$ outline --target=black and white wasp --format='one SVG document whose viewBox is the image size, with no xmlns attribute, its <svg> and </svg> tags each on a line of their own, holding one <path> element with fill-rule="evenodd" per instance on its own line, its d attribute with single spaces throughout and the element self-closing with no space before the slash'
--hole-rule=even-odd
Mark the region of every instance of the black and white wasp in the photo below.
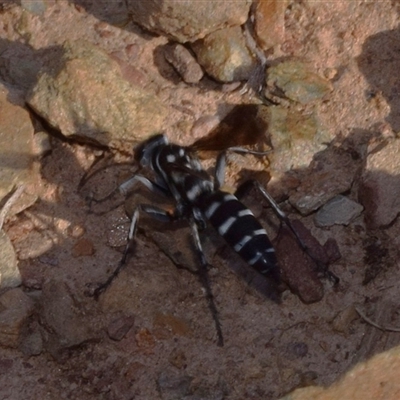
<svg viewBox="0 0 400 400">
<path fill-rule="evenodd" d="M 161 194 L 174 201 L 175 207 L 172 212 L 147 204 L 138 204 L 132 214 L 127 243 L 121 262 L 107 281 L 95 289 L 94 296 L 97 297 L 108 287 L 124 265 L 137 230 L 140 212 L 160 220 L 170 222 L 186 219 L 190 225 L 195 246 L 200 262 L 199 275 L 206 290 L 209 303 L 216 325 L 219 345 L 223 344 L 222 333 L 207 276 L 207 263 L 198 232 L 210 223 L 232 248 L 253 268 L 276 284 L 280 283 L 280 271 L 274 249 L 266 231 L 252 213 L 236 196 L 221 189 L 223 185 L 227 152 L 258 154 L 266 154 L 239 147 L 231 147 L 221 152 L 217 159 L 213 177 L 206 172 L 199 160 L 194 146 L 186 147 L 171 143 L 164 134 L 157 134 L 137 146 L 134 153 L 135 160 L 141 168 L 153 173 L 154 181 L 139 173 L 135 174 L 118 188 L 123 195 L 129 193 L 138 182 L 151 191 Z M 287 217 L 264 188 L 256 182 L 257 187 L 279 217 L 293 232 L 302 247 L 301 242 Z"/>
</svg>

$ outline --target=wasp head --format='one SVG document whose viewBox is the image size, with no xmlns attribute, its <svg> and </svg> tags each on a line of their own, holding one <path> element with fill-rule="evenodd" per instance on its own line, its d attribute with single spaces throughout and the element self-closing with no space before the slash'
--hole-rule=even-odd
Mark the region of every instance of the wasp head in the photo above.
<svg viewBox="0 0 400 400">
<path fill-rule="evenodd" d="M 163 134 L 157 134 L 144 141 L 134 148 L 134 157 L 135 161 L 141 165 L 142 167 L 146 167 L 151 166 L 151 162 L 154 152 L 158 149 L 168 144 L 168 138 Z"/>
</svg>

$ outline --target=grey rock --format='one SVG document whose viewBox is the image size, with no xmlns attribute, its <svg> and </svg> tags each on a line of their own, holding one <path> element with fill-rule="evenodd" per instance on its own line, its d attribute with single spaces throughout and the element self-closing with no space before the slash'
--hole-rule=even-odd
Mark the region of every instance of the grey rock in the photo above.
<svg viewBox="0 0 400 400">
<path fill-rule="evenodd" d="M 22 282 L 20 273 L 17 264 L 17 258 L 14 249 L 10 240 L 4 231 L 0 230 L 0 289 L 7 288 L 13 288 L 19 286 Z"/>
<path fill-rule="evenodd" d="M 183 46 L 179 44 L 174 44 L 166 48 L 165 55 L 166 60 L 170 63 L 186 83 L 196 83 L 200 81 L 203 76 L 203 72 L 200 66 L 190 52 L 190 51 Z"/>
<path fill-rule="evenodd" d="M 167 109 L 156 97 L 137 87 L 130 85 L 123 77 L 118 63 L 112 59 L 101 49 L 83 40 L 73 42 L 67 41 L 63 47 L 64 53 L 61 59 L 53 59 L 52 65 L 40 75 L 38 82 L 29 94 L 27 100 L 32 108 L 65 136 L 78 138 L 84 141 L 89 141 L 104 145 L 118 147 L 122 145 L 142 140 L 155 132 L 160 131 L 167 114 Z"/>
<path fill-rule="evenodd" d="M 41 324 L 44 328 L 43 334 L 44 338 L 44 347 L 51 353 L 56 356 L 63 350 L 83 343 L 94 338 L 95 334 L 92 331 L 88 322 L 88 317 L 85 313 L 83 306 L 79 307 L 79 301 L 71 296 L 70 291 L 64 282 L 52 280 L 45 283 L 42 288 L 42 295 L 40 299 L 40 320 Z"/>
<path fill-rule="evenodd" d="M 41 15 L 46 11 L 47 7 L 47 1 L 45 0 L 21 0 L 21 6 L 26 10 L 32 13 L 37 15 Z"/>
<path fill-rule="evenodd" d="M 43 340 L 40 331 L 37 329 L 32 332 L 24 337 L 21 342 L 19 348 L 25 355 L 30 356 L 40 355 L 43 349 Z"/>
<path fill-rule="evenodd" d="M 208 35 L 203 39 L 193 43 L 192 47 L 196 54 L 198 61 L 208 74 L 220 82 L 229 82 L 249 79 L 251 74 L 257 65 L 257 62 L 248 48 L 240 27 L 234 27 L 219 30 Z"/>
<path fill-rule="evenodd" d="M 362 177 L 362 181 L 358 193 L 360 201 L 365 208 L 365 221 L 370 228 L 376 228 L 388 226 L 400 213 L 400 139 L 393 139 L 388 142 L 386 146 L 379 151 L 369 152 Z"/>
<path fill-rule="evenodd" d="M 326 227 L 331 226 L 336 224 L 341 225 L 347 225 L 358 216 L 360 215 L 363 210 L 362 205 L 342 195 L 338 195 L 325 204 L 316 214 L 314 218 L 315 225 L 321 227 Z"/>
<path fill-rule="evenodd" d="M 109 337 L 114 340 L 118 341 L 122 340 L 125 335 L 129 332 L 133 325 L 135 320 L 134 316 L 124 316 L 119 318 L 112 321 L 108 326 L 107 332 Z"/>
<path fill-rule="evenodd" d="M 127 5 L 131 18 L 137 23 L 152 32 L 167 36 L 172 39 L 182 43 L 189 41 L 194 41 L 204 37 L 208 34 L 219 29 L 231 26 L 242 25 L 247 19 L 251 3 L 249 0 L 235 0 L 227 2 L 192 1 L 170 0 L 128 0 Z"/>
<path fill-rule="evenodd" d="M 333 90 L 332 84 L 326 79 L 316 74 L 304 63 L 297 61 L 285 61 L 269 68 L 268 71 L 266 82 L 268 90 L 273 92 L 277 89 L 285 94 L 286 97 L 298 103 L 305 104 L 321 99 Z"/>
<path fill-rule="evenodd" d="M 331 139 L 327 130 L 322 124 L 315 110 L 308 114 L 302 113 L 297 110 L 280 106 L 272 106 L 268 108 L 269 114 L 269 131 L 272 145 L 274 149 L 273 153 L 269 157 L 271 164 L 271 169 L 277 172 L 285 172 L 291 169 L 299 169 L 308 167 L 313 158 L 316 153 L 325 149 L 327 144 Z"/>
<path fill-rule="evenodd" d="M 0 346 L 17 348 L 23 335 L 26 324 L 34 309 L 33 301 L 19 288 L 15 288 L 7 291 L 0 296 Z"/>
<path fill-rule="evenodd" d="M 303 215 L 307 215 L 321 207 L 331 199 L 337 195 L 350 190 L 355 176 L 360 166 L 360 160 L 355 160 L 350 153 L 340 149 L 329 149 L 314 158 L 309 168 L 304 174 L 299 185 L 294 194 L 290 195 L 289 200 L 292 205 Z"/>
</svg>

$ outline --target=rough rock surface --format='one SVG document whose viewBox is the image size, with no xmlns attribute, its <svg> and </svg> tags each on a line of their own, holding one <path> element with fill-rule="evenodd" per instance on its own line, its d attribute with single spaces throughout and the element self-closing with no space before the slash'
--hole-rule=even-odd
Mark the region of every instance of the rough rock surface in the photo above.
<svg viewBox="0 0 400 400">
<path fill-rule="evenodd" d="M 365 208 L 365 220 L 369 227 L 374 228 L 384 227 L 390 224 L 400 214 L 400 189 L 398 184 L 400 177 L 400 139 L 392 139 L 387 142 L 382 149 L 378 149 L 368 155 L 364 172 L 363 173 L 361 186 L 359 190 L 359 197 L 361 202 Z"/>
<path fill-rule="evenodd" d="M 78 138 L 106 146 L 115 146 L 115 143 L 140 141 L 150 134 L 160 131 L 168 111 L 163 104 L 152 95 L 137 87 L 131 86 L 123 77 L 118 63 L 112 60 L 105 52 L 86 41 L 67 41 L 62 49 L 63 53 L 61 60 L 57 55 L 53 60 L 51 70 L 42 72 L 37 83 L 28 96 L 28 102 L 32 108 L 65 136 Z M 148 111 L 157 109 L 157 114 Z"/>
<path fill-rule="evenodd" d="M 247 0 L 233 0 L 228 8 L 221 2 L 211 2 L 204 1 L 196 2 L 195 6 L 189 2 L 183 2 L 179 0 L 165 0 L 161 2 L 152 0 L 132 0 L 127 2 L 131 18 L 140 25 L 153 32 L 167 36 L 175 40 L 183 43 L 189 41 L 194 41 L 202 38 L 210 33 L 229 26 L 241 25 L 246 21 L 251 2 Z"/>
</svg>

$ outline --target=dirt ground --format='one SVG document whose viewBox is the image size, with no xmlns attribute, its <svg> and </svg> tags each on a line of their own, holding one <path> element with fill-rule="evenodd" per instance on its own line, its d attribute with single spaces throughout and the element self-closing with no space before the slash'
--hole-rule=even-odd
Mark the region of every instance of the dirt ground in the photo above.
<svg viewBox="0 0 400 400">
<path fill-rule="evenodd" d="M 400 276 L 398 247 L 400 234 L 400 223 L 397 218 L 387 227 L 373 230 L 367 227 L 363 214 L 349 224 L 317 229 L 312 216 L 302 217 L 286 201 L 280 204 L 292 219 L 300 218 L 322 245 L 331 237 L 338 243 L 342 257 L 329 268 L 341 281 L 336 287 L 327 279 L 323 280 L 325 294 L 321 302 L 303 304 L 298 296 L 286 290 L 279 305 L 270 301 L 260 288 L 264 284 L 250 281 L 234 271 L 243 268 L 242 261 L 210 230 L 202 235 L 207 256 L 211 264 L 210 279 L 225 342 L 223 347 L 217 347 L 215 326 L 202 287 L 196 275 L 172 263 L 171 254 L 178 250 L 190 259 L 191 253 L 187 228 L 183 225 L 168 227 L 141 218 L 135 252 L 111 286 L 97 301 L 86 295 L 90 287 L 105 280 L 120 261 L 130 223 L 125 211 L 133 206 L 128 202 L 101 215 L 92 212 L 85 197 L 89 192 L 101 197 L 116 187 L 135 170 L 131 165 L 115 165 L 125 157 L 104 162 L 109 167 L 89 180 L 83 188 L 79 186 L 96 157 L 103 153 L 91 147 L 52 138 L 52 151 L 41 160 L 42 194 L 34 205 L 8 222 L 4 228 L 12 240 L 18 256 L 24 291 L 35 301 L 35 313 L 30 321 L 25 340 L 18 349 L 0 348 L 0 399 L 7 399 L 228 399 L 278 399 L 299 386 L 331 384 L 357 363 L 400 343 L 400 333 L 377 330 L 357 314 L 357 308 L 381 325 L 400 326 L 399 303 Z M 365 137 L 395 137 L 400 129 L 399 28 L 399 3 L 395 1 L 374 2 L 354 1 L 319 2 L 292 1 L 285 17 L 285 39 L 279 57 L 295 57 L 307 60 L 321 76 L 333 77 L 334 90 L 321 107 L 321 122 L 340 145 L 347 139 Z M 3 10 L 2 40 L 11 43 L 27 40 L 37 49 L 82 37 L 97 44 L 110 54 L 123 51 L 128 44 L 135 41 L 144 47 L 135 61 L 135 68 L 147 73 L 152 85 L 160 85 L 160 98 L 171 107 L 171 125 L 164 127 L 171 140 L 186 144 L 191 142 L 186 125 L 193 125 L 202 115 L 213 115 L 233 104 L 240 104 L 245 94 L 220 91 L 221 86 L 210 79 L 200 86 L 184 86 L 166 65 L 156 63 L 157 48 L 167 42 L 165 38 L 138 33 L 138 28 L 110 17 L 111 2 L 47 2 L 47 10 L 30 25 L 30 37 L 21 33 L 22 12 L 19 7 Z M 271 210 L 252 193 L 246 200 L 265 225 Z M 357 192 L 363 171 L 362 167 L 347 195 L 357 201 Z M 365 285 L 367 268 L 375 268 L 372 279 Z M 282 180 L 281 193 L 293 189 Z M 234 184 L 231 171 L 228 182 Z M 10 59 L 18 54 L 8 52 Z"/>
</svg>

